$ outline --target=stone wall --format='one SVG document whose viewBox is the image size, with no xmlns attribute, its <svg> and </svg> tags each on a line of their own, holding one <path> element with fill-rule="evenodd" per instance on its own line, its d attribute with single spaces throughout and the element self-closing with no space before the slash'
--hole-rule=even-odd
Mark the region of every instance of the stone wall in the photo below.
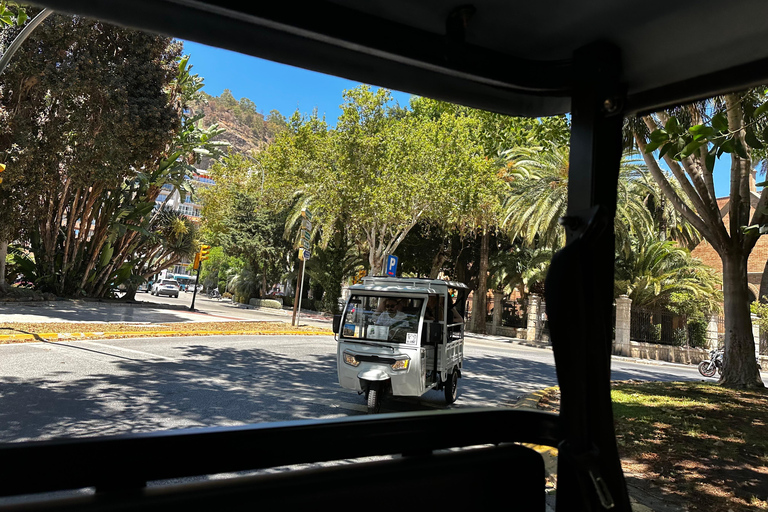
<svg viewBox="0 0 768 512">
<path fill-rule="evenodd" d="M 518 328 L 502 326 L 498 325 L 499 326 L 491 326 L 488 328 L 489 334 L 519 339 L 526 339 L 526 334 L 527 330 L 522 328 Z"/>
<path fill-rule="evenodd" d="M 629 352 L 620 354 L 630 357 L 687 364 L 697 364 L 703 360 L 709 359 L 709 352 L 703 349 L 682 347 L 631 341 L 626 345 L 624 345 L 622 353 L 628 348 Z M 617 353 L 617 345 L 614 345 L 614 353 Z"/>
</svg>

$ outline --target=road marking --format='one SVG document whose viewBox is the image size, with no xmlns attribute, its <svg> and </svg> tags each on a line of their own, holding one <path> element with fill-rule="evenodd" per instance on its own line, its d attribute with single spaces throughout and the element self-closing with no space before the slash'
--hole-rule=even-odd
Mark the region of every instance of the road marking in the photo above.
<svg viewBox="0 0 768 512">
<path fill-rule="evenodd" d="M 127 352 L 151 357 L 158 358 L 170 361 L 178 361 L 180 358 L 169 357 L 151 353 L 145 351 L 141 351 L 118 346 L 99 343 L 91 341 L 79 341 L 78 344 L 91 345 L 99 347 Z"/>
<path fill-rule="evenodd" d="M 249 320 L 247 316 L 245 317 L 238 317 L 219 315 L 198 311 L 190 311 L 189 314 L 195 315 L 199 315 L 209 317 L 220 318 L 240 321 L 261 322 L 269 322 L 269 320 Z"/>
</svg>

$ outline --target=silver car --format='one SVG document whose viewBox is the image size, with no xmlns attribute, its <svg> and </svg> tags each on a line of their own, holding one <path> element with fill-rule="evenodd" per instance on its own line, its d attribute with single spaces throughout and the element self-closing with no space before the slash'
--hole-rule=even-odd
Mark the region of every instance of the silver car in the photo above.
<svg viewBox="0 0 768 512">
<path fill-rule="evenodd" d="M 163 279 L 153 284 L 151 294 L 156 296 L 165 295 L 172 296 L 178 299 L 180 290 L 180 284 L 176 280 L 170 279 Z"/>
</svg>

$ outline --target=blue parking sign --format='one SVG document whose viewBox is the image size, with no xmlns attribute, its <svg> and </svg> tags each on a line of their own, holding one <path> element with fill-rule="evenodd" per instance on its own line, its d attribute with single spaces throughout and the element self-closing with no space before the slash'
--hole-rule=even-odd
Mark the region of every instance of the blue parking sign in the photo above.
<svg viewBox="0 0 768 512">
<path fill-rule="evenodd" d="M 393 255 L 388 255 L 387 259 L 386 272 L 388 276 L 396 277 L 398 261 L 397 257 Z"/>
</svg>

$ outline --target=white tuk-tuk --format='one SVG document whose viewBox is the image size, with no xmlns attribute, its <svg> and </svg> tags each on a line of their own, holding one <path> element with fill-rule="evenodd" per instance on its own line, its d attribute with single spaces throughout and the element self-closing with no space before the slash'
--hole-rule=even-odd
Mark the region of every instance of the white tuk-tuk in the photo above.
<svg viewBox="0 0 768 512">
<path fill-rule="evenodd" d="M 334 331 L 338 336 L 337 362 L 339 383 L 345 388 L 365 394 L 369 413 L 379 412 L 383 396 L 421 396 L 430 389 L 443 390 L 447 404 L 455 403 L 463 362 L 464 334 L 464 307 L 469 288 L 461 283 L 438 280 L 388 277 L 369 277 L 363 279 L 363 283 L 349 287 L 349 296 L 342 314 L 334 319 Z M 451 293 L 458 295 L 455 305 Z"/>
</svg>

